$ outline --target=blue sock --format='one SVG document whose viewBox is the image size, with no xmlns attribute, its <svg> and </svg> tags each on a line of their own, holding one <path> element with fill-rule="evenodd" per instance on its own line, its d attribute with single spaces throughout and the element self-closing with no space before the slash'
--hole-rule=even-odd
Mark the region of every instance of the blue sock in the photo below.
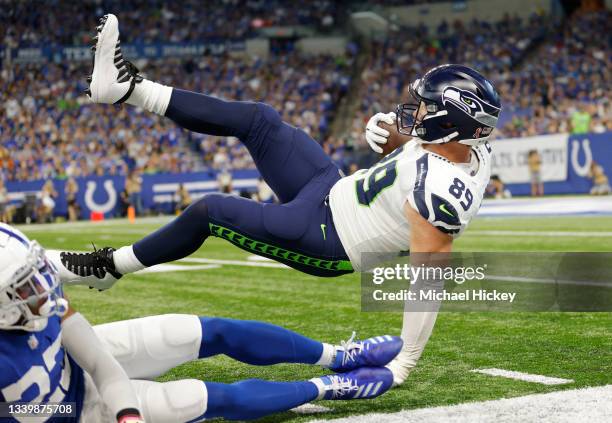
<svg viewBox="0 0 612 423">
<path fill-rule="evenodd" d="M 323 352 L 323 344 L 279 326 L 256 321 L 247 321 L 219 318 L 209 318 L 201 317 L 202 331 L 202 342 L 198 358 L 204 358 L 219 354 L 224 354 L 236 360 L 253 365 L 268 365 L 280 363 L 296 363 L 315 364 L 320 359 Z"/>
<path fill-rule="evenodd" d="M 255 379 L 251 379 L 229 385 L 219 383 L 205 382 L 208 392 L 208 399 L 207 410 L 203 417 L 209 419 L 222 417 L 231 420 L 247 420 L 256 419 L 272 413 L 284 411 L 309 402 L 317 398 L 319 389 L 311 382 L 306 381 L 296 382 L 272 382 Z"/>
</svg>

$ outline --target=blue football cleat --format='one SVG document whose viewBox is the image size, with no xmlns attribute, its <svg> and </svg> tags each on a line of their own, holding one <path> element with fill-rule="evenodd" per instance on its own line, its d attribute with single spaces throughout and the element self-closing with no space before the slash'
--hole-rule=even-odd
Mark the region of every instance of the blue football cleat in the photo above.
<svg viewBox="0 0 612 423">
<path fill-rule="evenodd" d="M 347 342 L 342 341 L 340 346 L 336 348 L 336 354 L 332 364 L 329 368 L 334 371 L 340 373 L 350 371 L 357 368 L 369 366 L 376 367 L 380 367 L 384 366 L 394 359 L 401 350 L 403 345 L 403 341 L 400 337 L 387 335 L 374 337 L 360 341 L 354 341 L 355 333 L 354 331 L 351 337 Z"/>
<path fill-rule="evenodd" d="M 317 385 L 323 388 L 323 393 L 318 399 L 333 400 L 371 399 L 381 395 L 390 389 L 393 383 L 393 375 L 391 371 L 384 367 L 363 367 L 348 373 L 325 376 L 312 381 Z"/>
</svg>

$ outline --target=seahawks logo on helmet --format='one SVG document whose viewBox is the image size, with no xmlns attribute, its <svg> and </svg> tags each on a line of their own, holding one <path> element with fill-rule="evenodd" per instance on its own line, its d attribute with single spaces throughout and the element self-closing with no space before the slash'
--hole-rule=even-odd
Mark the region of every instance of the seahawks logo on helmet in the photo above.
<svg viewBox="0 0 612 423">
<path fill-rule="evenodd" d="M 499 116 L 500 108 L 494 106 L 485 102 L 472 93 L 453 86 L 447 86 L 442 93 L 442 102 L 445 106 L 449 103 L 470 116 L 483 125 L 490 127 L 495 127 Z"/>
</svg>

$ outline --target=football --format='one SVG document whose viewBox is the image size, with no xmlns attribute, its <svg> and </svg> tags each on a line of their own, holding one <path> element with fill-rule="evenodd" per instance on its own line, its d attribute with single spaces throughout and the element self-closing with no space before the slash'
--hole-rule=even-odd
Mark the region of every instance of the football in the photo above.
<svg viewBox="0 0 612 423">
<path fill-rule="evenodd" d="M 393 151 L 398 147 L 404 144 L 409 141 L 413 137 L 406 135 L 402 134 L 398 132 L 396 123 L 388 124 L 383 121 L 379 121 L 377 125 L 382 128 L 386 130 L 390 133 L 386 144 L 380 144 L 383 150 L 382 155 L 385 156 Z"/>
</svg>

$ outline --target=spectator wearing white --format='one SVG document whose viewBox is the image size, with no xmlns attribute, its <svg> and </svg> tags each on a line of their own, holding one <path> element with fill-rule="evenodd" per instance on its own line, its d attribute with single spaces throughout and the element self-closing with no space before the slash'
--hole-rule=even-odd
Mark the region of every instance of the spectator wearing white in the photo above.
<svg viewBox="0 0 612 423">
<path fill-rule="evenodd" d="M 263 179 L 259 177 L 257 185 L 257 200 L 264 203 L 273 203 L 275 200 L 274 193 L 267 183 Z"/>
<path fill-rule="evenodd" d="M 229 169 L 225 168 L 220 172 L 218 173 L 217 178 L 218 185 L 219 191 L 223 193 L 228 194 L 232 193 L 233 189 L 233 177 Z"/>
</svg>

